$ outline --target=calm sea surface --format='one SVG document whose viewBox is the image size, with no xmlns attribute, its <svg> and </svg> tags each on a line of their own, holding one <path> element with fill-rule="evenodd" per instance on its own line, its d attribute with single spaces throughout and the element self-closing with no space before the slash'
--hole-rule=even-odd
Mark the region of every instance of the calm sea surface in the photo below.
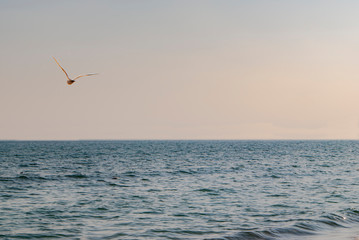
<svg viewBox="0 0 359 240">
<path fill-rule="evenodd" d="M 259 239 L 359 239 L 359 141 L 23 141 L 0 141 L 0 239 L 196 239 L 214 239 L 218 240 Z"/>
</svg>

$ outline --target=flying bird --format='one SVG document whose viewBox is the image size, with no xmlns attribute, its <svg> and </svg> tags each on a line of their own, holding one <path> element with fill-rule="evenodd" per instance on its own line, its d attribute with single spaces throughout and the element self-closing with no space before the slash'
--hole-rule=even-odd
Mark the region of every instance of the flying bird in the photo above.
<svg viewBox="0 0 359 240">
<path fill-rule="evenodd" d="M 68 80 L 67 79 L 67 84 L 70 85 L 74 83 L 76 79 L 87 76 L 97 75 L 97 73 L 86 74 L 80 75 L 76 77 L 73 79 L 70 78 L 65 70 L 61 66 L 55 58 L 53 56 L 53 58 L 57 64 L 62 70 L 65 74 Z"/>
</svg>

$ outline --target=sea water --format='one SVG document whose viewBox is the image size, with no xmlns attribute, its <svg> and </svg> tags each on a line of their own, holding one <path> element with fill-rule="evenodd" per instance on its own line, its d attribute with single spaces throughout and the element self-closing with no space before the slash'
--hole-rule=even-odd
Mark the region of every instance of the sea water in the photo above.
<svg viewBox="0 0 359 240">
<path fill-rule="evenodd" d="M 359 141 L 0 141 L 0 239 L 194 239 L 220 239 L 227 240 L 250 239 L 355 239 L 359 236 Z"/>
</svg>

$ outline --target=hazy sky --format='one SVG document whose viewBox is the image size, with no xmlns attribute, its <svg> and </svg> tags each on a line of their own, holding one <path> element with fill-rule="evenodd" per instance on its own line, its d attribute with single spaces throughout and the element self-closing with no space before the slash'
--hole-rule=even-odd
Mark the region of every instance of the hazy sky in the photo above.
<svg viewBox="0 0 359 240">
<path fill-rule="evenodd" d="M 85 0 L 52 1 L 44 0 L 0 0 L 0 139 L 206 139 L 359 139 L 359 1 L 349 0 L 297 0 L 177 0 L 99 0 L 95 1 Z M 65 76 L 51 57 L 56 57 L 72 77 L 84 73 L 97 72 L 101 75 L 79 79 L 75 84 L 67 86 Z"/>
</svg>

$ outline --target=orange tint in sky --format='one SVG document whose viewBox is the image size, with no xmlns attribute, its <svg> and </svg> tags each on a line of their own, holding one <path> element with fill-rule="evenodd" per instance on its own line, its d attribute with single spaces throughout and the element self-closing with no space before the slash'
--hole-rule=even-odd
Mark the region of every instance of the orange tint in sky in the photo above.
<svg viewBox="0 0 359 240">
<path fill-rule="evenodd" d="M 151 1 L 31 1 L 6 1 L 0 1 L 0 70 L 0 108 L 0 139 L 23 139 L 27 140 L 62 139 L 356 139 L 359 135 L 358 91 L 359 83 L 357 74 L 359 55 L 358 1 L 216 1 L 212 0 L 186 1 L 155 0 Z M 69 87 L 66 83 L 66 77 L 53 60 L 52 56 L 56 57 L 71 77 L 84 73 L 97 72 L 101 74 L 87 78 L 81 78 Z"/>
</svg>

